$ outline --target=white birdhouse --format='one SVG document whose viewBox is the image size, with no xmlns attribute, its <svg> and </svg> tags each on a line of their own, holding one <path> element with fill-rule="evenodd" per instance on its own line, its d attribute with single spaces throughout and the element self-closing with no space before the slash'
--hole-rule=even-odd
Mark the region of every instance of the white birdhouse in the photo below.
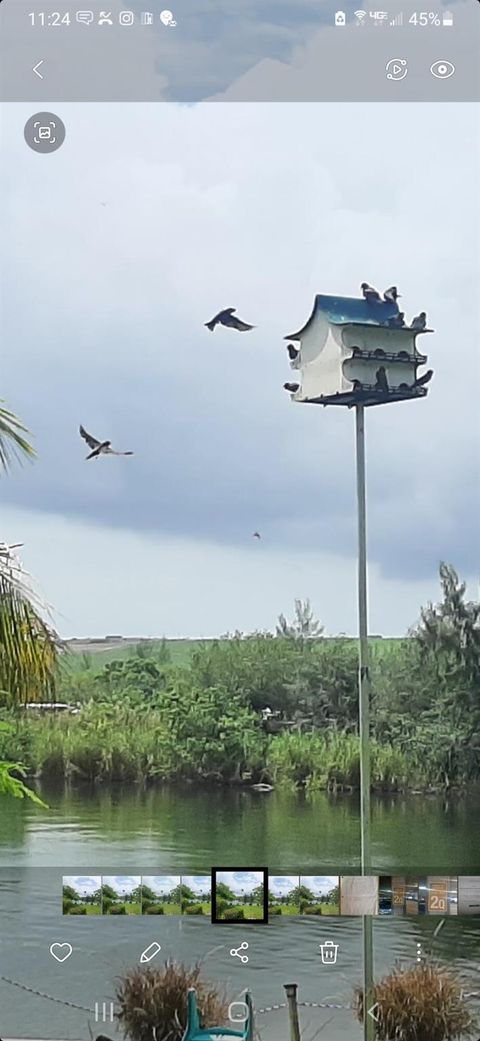
<svg viewBox="0 0 480 1041">
<path fill-rule="evenodd" d="M 421 328 L 423 317 L 414 321 L 421 327 L 413 328 L 401 324 L 402 320 L 397 302 L 317 295 L 312 313 L 304 328 L 284 338 L 295 343 L 288 348 L 294 375 L 291 382 L 285 384 L 295 401 L 327 405 L 374 405 L 426 396 L 428 392 L 425 384 L 431 379 L 432 371 L 418 378 L 416 370 L 427 362 L 427 357 L 419 352 L 416 345 L 417 336 L 433 330 Z"/>
</svg>

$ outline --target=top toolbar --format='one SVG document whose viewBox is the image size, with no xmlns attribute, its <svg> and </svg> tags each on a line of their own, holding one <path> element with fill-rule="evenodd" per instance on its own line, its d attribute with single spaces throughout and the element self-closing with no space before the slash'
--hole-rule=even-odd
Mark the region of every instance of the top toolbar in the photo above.
<svg viewBox="0 0 480 1041">
<path fill-rule="evenodd" d="M 478 46 L 480 5 L 472 0 L 459 0 L 450 6 L 423 11 L 390 5 L 389 10 L 360 9 L 351 0 L 339 10 L 337 3 L 299 4 L 290 10 L 275 0 L 269 6 L 268 17 L 253 6 L 246 16 L 233 0 L 219 0 L 214 10 L 208 0 L 181 0 L 168 8 L 131 0 L 128 9 L 118 0 L 103 8 L 50 8 L 37 0 L 2 0 L 0 7 L 0 99 L 12 101 L 203 101 L 447 101 L 479 100 Z"/>
</svg>

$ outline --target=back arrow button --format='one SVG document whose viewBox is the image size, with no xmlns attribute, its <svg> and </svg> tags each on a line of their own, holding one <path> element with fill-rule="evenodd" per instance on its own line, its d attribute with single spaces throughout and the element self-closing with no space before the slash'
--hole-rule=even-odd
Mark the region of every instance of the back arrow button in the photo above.
<svg viewBox="0 0 480 1041">
<path fill-rule="evenodd" d="M 42 58 L 33 68 L 33 72 L 38 78 L 42 79 L 44 78 L 42 74 L 39 70 L 40 66 L 43 65 L 44 61 Z"/>
</svg>

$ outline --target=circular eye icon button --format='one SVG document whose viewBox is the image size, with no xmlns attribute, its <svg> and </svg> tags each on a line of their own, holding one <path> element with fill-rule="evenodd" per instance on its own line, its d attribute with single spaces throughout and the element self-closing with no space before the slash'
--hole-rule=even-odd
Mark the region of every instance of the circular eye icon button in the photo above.
<svg viewBox="0 0 480 1041">
<path fill-rule="evenodd" d="M 38 152 L 46 154 L 56 151 L 63 143 L 65 139 L 66 131 L 63 121 L 53 113 L 49 112 L 40 112 L 30 117 L 24 128 L 24 134 L 25 140 L 29 147 Z"/>
<path fill-rule="evenodd" d="M 454 74 L 455 70 L 454 64 L 446 60 L 438 60 L 433 63 L 430 69 L 433 76 L 440 79 L 446 79 L 450 77 Z"/>
<path fill-rule="evenodd" d="M 386 73 L 387 79 L 397 81 L 403 80 L 408 75 L 408 65 L 406 59 L 397 59 L 399 58 L 389 60 L 386 65 Z"/>
</svg>

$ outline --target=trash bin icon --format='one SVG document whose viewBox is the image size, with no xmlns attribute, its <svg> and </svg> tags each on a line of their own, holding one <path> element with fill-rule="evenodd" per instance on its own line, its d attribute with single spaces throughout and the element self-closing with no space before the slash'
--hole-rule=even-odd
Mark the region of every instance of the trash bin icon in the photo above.
<svg viewBox="0 0 480 1041">
<path fill-rule="evenodd" d="M 322 963 L 330 965 L 335 963 L 336 965 L 338 949 L 338 944 L 334 944 L 333 941 L 327 941 L 319 945 L 320 947 Z"/>
</svg>

